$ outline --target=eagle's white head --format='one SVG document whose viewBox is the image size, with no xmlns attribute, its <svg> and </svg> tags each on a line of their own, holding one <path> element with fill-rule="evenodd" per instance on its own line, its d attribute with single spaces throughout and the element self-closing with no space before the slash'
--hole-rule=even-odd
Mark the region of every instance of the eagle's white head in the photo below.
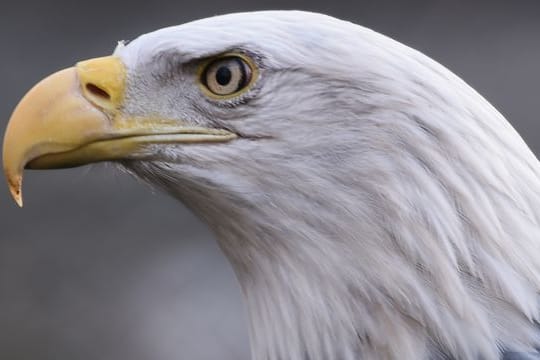
<svg viewBox="0 0 540 360">
<path fill-rule="evenodd" d="M 540 168 L 537 160 L 513 128 L 488 102 L 447 69 L 420 53 L 366 28 L 323 15 L 296 11 L 270 11 L 219 16 L 153 32 L 116 48 L 114 56 L 86 61 L 46 79 L 27 95 L 13 114 L 4 142 L 4 166 L 14 195 L 19 201 L 23 167 L 44 168 L 71 166 L 106 160 L 118 161 L 124 169 L 173 194 L 200 215 L 215 232 L 240 281 L 250 314 L 253 357 L 258 360 L 311 359 L 497 359 L 502 353 L 535 351 L 540 339 L 535 323 L 540 318 L 537 294 L 540 289 Z"/>
</svg>

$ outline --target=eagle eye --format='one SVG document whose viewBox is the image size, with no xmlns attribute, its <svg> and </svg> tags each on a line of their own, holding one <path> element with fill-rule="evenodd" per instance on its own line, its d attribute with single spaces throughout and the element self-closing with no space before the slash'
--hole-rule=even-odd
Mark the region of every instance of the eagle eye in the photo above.
<svg viewBox="0 0 540 360">
<path fill-rule="evenodd" d="M 214 98 L 225 99 L 233 97 L 238 95 L 248 88 L 253 79 L 254 67 L 249 59 L 242 55 L 231 54 L 224 55 L 205 63 L 202 68 L 200 82 L 206 94 Z"/>
</svg>

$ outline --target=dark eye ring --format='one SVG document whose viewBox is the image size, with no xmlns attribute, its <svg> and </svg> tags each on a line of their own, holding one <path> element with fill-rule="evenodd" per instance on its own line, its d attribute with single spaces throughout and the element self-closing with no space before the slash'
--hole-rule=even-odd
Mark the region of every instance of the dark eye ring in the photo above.
<svg viewBox="0 0 540 360">
<path fill-rule="evenodd" d="M 202 72 L 201 79 L 202 85 L 213 95 L 220 97 L 227 97 L 231 95 L 235 95 L 248 87 L 248 85 L 252 82 L 253 70 L 250 64 L 242 57 L 232 55 L 221 57 L 212 61 L 206 65 Z"/>
</svg>

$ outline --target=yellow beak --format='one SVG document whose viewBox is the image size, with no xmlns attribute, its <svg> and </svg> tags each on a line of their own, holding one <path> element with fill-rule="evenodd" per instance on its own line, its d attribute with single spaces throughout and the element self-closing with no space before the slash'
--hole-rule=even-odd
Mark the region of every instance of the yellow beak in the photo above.
<svg viewBox="0 0 540 360">
<path fill-rule="evenodd" d="M 188 126 L 185 122 L 177 119 L 171 119 L 125 116 L 122 113 L 126 83 L 126 70 L 120 59 L 112 56 L 79 62 L 75 67 L 60 71 L 44 79 L 28 92 L 17 106 L 8 124 L 4 138 L 3 151 L 4 170 L 12 196 L 19 206 L 22 206 L 22 177 L 24 168 L 43 169 L 73 167 L 93 162 L 126 159 L 135 159 L 144 157 L 144 149 L 148 144 L 228 141 L 236 137 L 235 134 L 222 130 Z"/>
</svg>

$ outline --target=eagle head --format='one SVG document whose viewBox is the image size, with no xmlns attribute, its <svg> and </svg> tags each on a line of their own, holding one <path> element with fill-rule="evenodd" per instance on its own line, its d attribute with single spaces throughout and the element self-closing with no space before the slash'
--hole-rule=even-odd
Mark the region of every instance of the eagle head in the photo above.
<svg viewBox="0 0 540 360">
<path fill-rule="evenodd" d="M 533 351 L 540 341 L 535 323 L 539 317 L 537 295 L 540 289 L 540 169 L 537 159 L 500 113 L 464 82 L 441 65 L 413 49 L 363 27 L 320 14 L 292 11 L 269 11 L 218 16 L 152 32 L 127 43 L 120 42 L 112 56 L 83 61 L 42 81 L 18 104 L 7 129 L 4 144 L 4 168 L 14 198 L 21 204 L 22 170 L 76 166 L 99 161 L 114 161 L 123 169 L 177 197 L 208 223 L 234 268 L 242 288 L 251 319 L 251 338 L 254 359 L 424 359 L 433 358 L 494 359 L 506 351 Z"/>
</svg>

